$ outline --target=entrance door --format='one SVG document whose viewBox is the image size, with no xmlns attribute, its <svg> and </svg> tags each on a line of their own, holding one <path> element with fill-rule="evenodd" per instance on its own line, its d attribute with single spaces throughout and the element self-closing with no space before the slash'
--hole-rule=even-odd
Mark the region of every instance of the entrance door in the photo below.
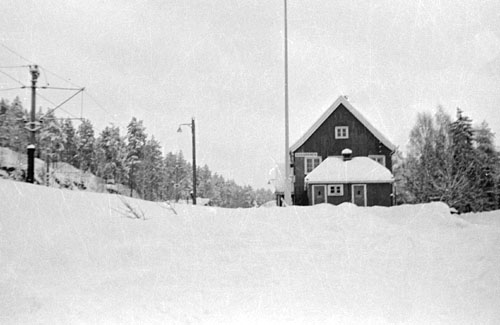
<svg viewBox="0 0 500 325">
<path fill-rule="evenodd" d="M 312 188 L 313 193 L 312 198 L 312 203 L 313 205 L 323 203 L 327 202 L 326 201 L 326 185 L 313 185 Z"/>
<path fill-rule="evenodd" d="M 365 183 L 360 185 L 352 185 L 352 201 L 355 205 L 360 206 L 366 206 L 366 187 Z"/>
</svg>

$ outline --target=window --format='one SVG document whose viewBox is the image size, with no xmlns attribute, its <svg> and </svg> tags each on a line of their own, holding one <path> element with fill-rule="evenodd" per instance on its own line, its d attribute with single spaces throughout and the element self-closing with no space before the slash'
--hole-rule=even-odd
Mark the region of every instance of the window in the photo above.
<svg viewBox="0 0 500 325">
<path fill-rule="evenodd" d="M 333 185 L 328 185 L 328 195 L 331 196 L 343 196 L 343 185 L 341 184 L 335 184 Z"/>
<path fill-rule="evenodd" d="M 368 157 L 375 161 L 379 163 L 383 166 L 385 167 L 386 166 L 385 163 L 385 156 L 383 155 L 369 155 Z"/>
<path fill-rule="evenodd" d="M 305 163 L 304 174 L 306 175 L 316 168 L 321 162 L 321 157 L 305 157 Z"/>
<path fill-rule="evenodd" d="M 348 126 L 339 126 L 335 127 L 335 138 L 338 139 L 348 139 L 349 137 L 349 130 Z"/>
</svg>

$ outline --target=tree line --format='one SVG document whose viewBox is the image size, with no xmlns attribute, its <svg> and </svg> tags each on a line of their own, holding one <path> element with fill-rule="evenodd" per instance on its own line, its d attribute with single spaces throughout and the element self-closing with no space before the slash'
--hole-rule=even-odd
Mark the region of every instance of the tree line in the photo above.
<svg viewBox="0 0 500 325">
<path fill-rule="evenodd" d="M 418 114 L 416 123 L 410 132 L 406 155 L 398 150 L 393 157 L 393 170 L 395 177 L 395 192 L 396 204 L 442 201 L 462 212 L 495 210 L 500 208 L 500 155 L 494 144 L 494 135 L 486 122 L 474 126 L 471 119 L 458 108 L 455 120 L 439 106 L 435 113 L 424 112 Z M 124 136 L 118 127 L 109 125 L 96 136 L 92 122 L 83 119 L 76 129 L 70 119 L 58 119 L 53 112 L 44 115 L 40 110 L 36 117 L 44 123 L 36 136 L 36 157 L 46 160 L 66 162 L 83 171 L 87 171 L 109 182 L 128 185 L 139 197 L 148 200 L 177 200 L 189 198 L 192 187 L 192 165 L 184 159 L 182 152 L 162 155 L 160 143 L 153 136 L 149 137 L 143 122 L 133 117 L 128 124 Z M 241 186 L 213 172 L 206 166 L 197 167 L 197 191 L 199 197 L 209 198 L 214 205 L 225 207 L 248 207 L 254 203 L 261 204 L 273 199 L 272 191 L 261 189 L 255 190 L 249 186 Z M 27 113 L 18 97 L 10 103 L 2 98 L 0 102 L 0 146 L 24 153 L 28 142 L 29 133 L 24 127 Z"/>
<path fill-rule="evenodd" d="M 43 114 L 40 109 L 37 113 L 37 120 L 42 122 L 42 127 L 36 134 L 36 157 L 51 162 L 65 162 L 85 172 L 89 172 L 103 179 L 107 182 L 127 185 L 142 199 L 154 201 L 179 200 L 189 198 L 193 186 L 192 165 L 184 159 L 182 152 L 162 154 L 160 142 L 146 133 L 146 128 L 141 120 L 132 117 L 126 128 L 126 134 L 122 135 L 119 127 L 108 125 L 97 135 L 90 120 L 83 119 L 76 129 L 71 119 L 57 118 L 53 111 Z M 210 170 L 208 166 L 197 166 L 197 193 L 199 197 L 208 198 L 213 205 L 224 207 L 248 207 L 261 204 L 273 199 L 273 194 L 270 190 L 260 189 L 255 190 L 250 186 L 241 186 Z M 0 102 L 0 147 L 6 147 L 18 152 L 24 153 L 29 142 L 29 133 L 25 128 L 25 119 L 28 115 L 18 97 L 10 103 L 3 98 Z"/>
<path fill-rule="evenodd" d="M 395 184 L 397 203 L 418 203 L 434 201 L 442 201 L 455 208 L 458 212 L 485 211 L 499 209 L 500 201 L 500 157 L 494 143 L 494 134 L 485 121 L 478 125 L 473 127 L 472 119 L 465 115 L 461 109 L 457 108 L 455 121 L 439 106 L 434 114 L 426 112 L 418 114 L 416 123 L 410 133 L 406 157 L 399 152 L 394 157 L 394 172 L 396 180 Z"/>
</svg>

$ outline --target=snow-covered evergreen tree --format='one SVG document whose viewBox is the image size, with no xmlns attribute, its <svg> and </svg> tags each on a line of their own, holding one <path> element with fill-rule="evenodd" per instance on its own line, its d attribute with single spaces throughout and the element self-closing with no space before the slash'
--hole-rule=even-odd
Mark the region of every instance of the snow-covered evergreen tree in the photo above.
<svg viewBox="0 0 500 325">
<path fill-rule="evenodd" d="M 142 120 L 138 121 L 134 116 L 127 126 L 127 133 L 126 138 L 127 146 L 126 166 L 128 171 L 129 177 L 129 187 L 131 188 L 131 192 L 137 189 L 137 185 L 138 181 L 136 174 L 139 169 L 139 165 L 143 162 L 144 156 L 144 148 L 146 144 L 147 135 L 145 132 L 145 128 Z"/>
<path fill-rule="evenodd" d="M 208 166 L 204 165 L 203 167 L 198 167 L 197 170 L 197 192 L 199 197 L 210 198 L 213 194 L 212 178 L 212 174 Z"/>
<path fill-rule="evenodd" d="M 17 96 L 11 104 L 6 101 L 3 98 L 0 103 L 0 146 L 8 147 L 17 152 L 25 152 L 28 144 L 29 133 L 25 128 L 25 123 L 26 113 L 19 98 Z"/>
<path fill-rule="evenodd" d="M 455 121 L 451 123 L 450 130 L 452 141 L 452 146 L 451 150 L 453 159 L 452 174 L 456 179 L 460 179 L 464 185 L 461 191 L 455 194 L 454 199 L 453 206 L 462 212 L 468 212 L 476 209 L 474 201 L 477 196 L 480 195 L 481 189 L 476 186 L 475 179 L 478 158 L 476 155 L 473 144 L 473 132 L 472 121 L 469 117 L 464 115 L 462 110 L 457 107 L 457 116 Z"/>
<path fill-rule="evenodd" d="M 78 139 L 77 146 L 77 163 L 79 168 L 84 171 L 96 172 L 95 153 L 95 138 L 94 131 L 92 123 L 88 120 L 83 120 L 79 126 L 77 132 Z"/>
<path fill-rule="evenodd" d="M 64 140 L 64 144 L 63 142 L 64 147 L 61 154 L 61 160 L 68 163 L 72 165 L 76 165 L 77 153 L 78 153 L 77 148 L 77 144 L 78 140 L 77 138 L 76 131 L 71 120 L 69 119 L 64 119 L 61 126 L 63 134 L 65 135 Z"/>
<path fill-rule="evenodd" d="M 43 121 L 42 126 L 38 134 L 38 138 L 39 148 L 43 159 L 48 158 L 52 162 L 61 161 L 61 155 L 65 148 L 64 144 L 66 141 L 66 136 L 61 125 L 58 121 L 53 111 L 48 113 L 44 115 L 42 121 Z"/>
<path fill-rule="evenodd" d="M 163 163 L 161 147 L 158 141 L 153 136 L 151 140 L 147 140 L 143 150 L 143 161 L 137 166 L 136 177 L 136 183 L 137 189 L 143 199 L 155 201 L 159 199 L 161 195 L 160 190 L 161 179 L 162 175 Z"/>
<path fill-rule="evenodd" d="M 500 202 L 500 157 L 494 145 L 494 135 L 485 120 L 474 130 L 474 140 L 476 157 L 476 161 L 474 183 L 475 187 L 480 188 L 479 194 L 474 200 L 477 210 L 481 211 L 498 209 Z"/>
<path fill-rule="evenodd" d="M 96 141 L 96 153 L 97 175 L 103 178 L 109 182 L 123 183 L 128 179 L 125 171 L 125 162 L 126 156 L 124 141 L 120 136 L 120 131 L 118 127 L 112 126 L 107 126 L 100 134 Z"/>
</svg>

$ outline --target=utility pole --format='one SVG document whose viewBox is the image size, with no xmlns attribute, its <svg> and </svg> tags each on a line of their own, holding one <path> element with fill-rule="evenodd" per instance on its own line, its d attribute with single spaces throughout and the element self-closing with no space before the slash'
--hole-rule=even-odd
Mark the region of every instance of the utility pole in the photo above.
<svg viewBox="0 0 500 325">
<path fill-rule="evenodd" d="M 290 184 L 290 165 L 289 142 L 289 122 L 288 83 L 288 48 L 287 25 L 287 0 L 284 0 L 284 47 L 285 81 L 285 173 L 284 200 L 286 205 L 290 205 L 292 204 Z"/>
<path fill-rule="evenodd" d="M 197 187 L 196 183 L 197 179 L 196 174 L 196 152 L 195 131 L 195 120 L 193 116 L 191 125 L 192 127 L 192 147 L 193 167 L 193 196 L 192 201 L 193 199 L 193 205 L 197 204 L 196 200 L 197 196 Z"/>
<path fill-rule="evenodd" d="M 196 173 L 196 151 L 195 130 L 195 120 L 193 116 L 191 122 L 192 123 L 186 123 L 180 124 L 178 129 L 177 132 L 182 132 L 182 126 L 188 126 L 191 128 L 192 134 L 192 154 L 193 180 L 192 195 L 193 205 L 196 205 L 197 190 L 196 181 L 197 180 Z"/>
<path fill-rule="evenodd" d="M 32 99 L 31 103 L 30 122 L 28 122 L 26 127 L 30 132 L 30 137 L 29 144 L 27 148 L 28 161 L 27 164 L 27 176 L 26 181 L 29 183 L 34 183 L 34 171 L 35 163 L 34 163 L 36 144 L 35 133 L 40 127 L 40 123 L 35 122 L 36 116 L 36 84 L 40 73 L 37 65 L 30 65 L 30 72 L 32 77 L 31 94 Z"/>
</svg>

